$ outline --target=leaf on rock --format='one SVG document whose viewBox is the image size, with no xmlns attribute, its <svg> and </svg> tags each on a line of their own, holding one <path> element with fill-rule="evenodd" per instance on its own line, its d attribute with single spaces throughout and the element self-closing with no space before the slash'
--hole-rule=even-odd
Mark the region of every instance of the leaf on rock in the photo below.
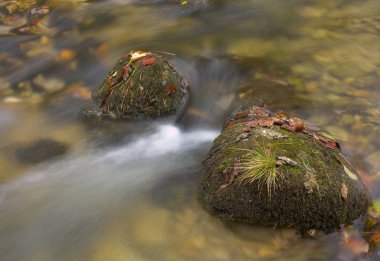
<svg viewBox="0 0 380 261">
<path fill-rule="evenodd" d="M 345 173 L 352 179 L 354 180 L 358 180 L 357 174 L 356 176 L 353 172 L 352 172 L 344 165 L 343 165 Z"/>
<path fill-rule="evenodd" d="M 269 110 L 259 107 L 254 106 L 252 112 L 255 115 L 270 116 L 271 114 L 271 112 Z"/>
<path fill-rule="evenodd" d="M 273 127 L 274 124 L 282 124 L 283 122 L 283 121 L 274 117 L 269 117 L 271 118 L 263 118 L 251 121 L 246 122 L 244 126 L 255 127 L 261 126 L 259 127 L 265 127 L 269 128 Z"/>
<path fill-rule="evenodd" d="M 291 132 L 299 132 L 304 130 L 305 129 L 304 124 L 305 123 L 301 120 L 296 118 L 291 118 L 287 123 L 280 126 L 281 129 L 283 129 L 287 130 Z"/>
<path fill-rule="evenodd" d="M 380 231 L 378 231 L 374 232 L 369 239 L 369 242 L 373 244 L 379 245 L 380 243 Z"/>
<path fill-rule="evenodd" d="M 348 189 L 346 185 L 344 184 L 346 183 L 342 183 L 340 193 L 341 191 L 341 195 L 344 201 L 347 201 L 348 195 Z"/>
<path fill-rule="evenodd" d="M 296 166 L 300 165 L 297 162 L 291 159 L 284 156 L 280 156 L 276 157 L 277 159 L 276 165 L 278 166 L 287 165 L 285 164 L 292 166 L 296 167 Z"/>
<path fill-rule="evenodd" d="M 154 63 L 156 60 L 154 57 L 150 57 L 152 58 L 148 58 L 141 61 L 141 64 L 145 66 L 145 65 L 149 65 Z"/>
<path fill-rule="evenodd" d="M 317 134 L 315 132 L 314 135 L 313 135 L 316 140 L 320 142 L 326 147 L 332 149 L 340 149 L 340 147 L 339 143 L 336 142 L 328 139 L 328 138 L 325 137 Z"/>
<path fill-rule="evenodd" d="M 122 70 L 122 76 L 125 81 L 129 78 L 130 73 L 132 72 L 132 69 L 128 64 L 124 66 Z"/>
<path fill-rule="evenodd" d="M 166 85 L 165 90 L 165 94 L 168 96 L 170 96 L 175 93 L 177 88 L 176 87 L 174 84 L 168 84 L 170 85 Z"/>
<path fill-rule="evenodd" d="M 237 115 L 236 113 L 235 119 L 247 118 L 245 117 L 247 117 L 249 112 L 248 111 L 244 111 L 239 113 Z"/>
<path fill-rule="evenodd" d="M 140 59 L 140 58 L 147 57 L 145 56 L 152 54 L 149 52 L 135 51 L 137 52 L 133 52 L 131 55 L 130 62 L 132 63 Z"/>
</svg>

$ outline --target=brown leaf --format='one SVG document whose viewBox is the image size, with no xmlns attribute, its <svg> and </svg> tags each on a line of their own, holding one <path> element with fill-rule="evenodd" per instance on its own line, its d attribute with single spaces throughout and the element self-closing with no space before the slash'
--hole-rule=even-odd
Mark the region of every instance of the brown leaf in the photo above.
<svg viewBox="0 0 380 261">
<path fill-rule="evenodd" d="M 148 58 L 141 61 L 141 64 L 145 66 L 145 65 L 149 65 L 154 63 L 156 60 L 154 57 L 150 57 L 152 58 Z"/>
<path fill-rule="evenodd" d="M 281 129 L 287 130 L 291 132 L 299 132 L 304 130 L 305 129 L 304 124 L 305 123 L 301 120 L 296 118 L 292 118 L 286 123 L 280 126 Z"/>
<path fill-rule="evenodd" d="M 174 95 L 177 89 L 176 86 L 173 84 L 168 84 L 170 85 L 166 85 L 165 89 L 165 93 L 167 96 L 171 96 L 173 93 Z"/>
<path fill-rule="evenodd" d="M 342 247 L 348 250 L 357 255 L 360 255 L 367 254 L 369 250 L 369 246 L 368 244 L 363 238 L 356 235 L 351 235 L 346 232 L 348 231 L 343 231 L 343 238 L 341 242 L 340 243 Z"/>
<path fill-rule="evenodd" d="M 269 116 L 271 115 L 271 112 L 270 111 L 263 108 L 254 106 L 252 110 L 252 114 L 256 115 Z"/>
<path fill-rule="evenodd" d="M 295 118 L 293 118 L 289 120 L 289 125 L 294 128 L 295 132 L 297 132 L 301 131 L 305 129 L 304 123 L 301 119 Z"/>
<path fill-rule="evenodd" d="M 340 193 L 341 191 L 341 195 L 344 201 L 347 201 L 348 195 L 348 189 L 346 185 L 344 184 L 346 183 L 342 183 Z"/>
<path fill-rule="evenodd" d="M 125 81 L 129 78 L 130 72 L 132 72 L 132 69 L 128 64 L 124 66 L 122 70 L 122 76 Z"/>
<path fill-rule="evenodd" d="M 269 128 L 273 127 L 274 124 L 282 124 L 283 122 L 283 121 L 274 117 L 271 117 L 267 118 L 263 118 L 251 121 L 246 122 L 244 126 L 255 127 L 261 126 L 259 127 L 265 127 Z"/>
<path fill-rule="evenodd" d="M 369 239 L 369 242 L 373 244 L 378 244 L 376 245 L 380 244 L 380 231 L 378 231 L 374 232 Z"/>
<path fill-rule="evenodd" d="M 322 136 L 314 133 L 314 135 L 313 135 L 316 140 L 320 142 L 326 147 L 332 149 L 340 149 L 340 147 L 339 143 L 336 142 L 328 139 L 328 138 Z"/>
<path fill-rule="evenodd" d="M 224 127 L 224 128 L 229 127 L 230 127 L 236 124 L 237 123 L 233 120 L 228 120 Z"/>
<path fill-rule="evenodd" d="M 248 111 L 244 111 L 242 112 L 238 112 L 240 113 L 236 114 L 235 119 L 247 118 L 245 117 L 247 117 L 249 112 Z"/>
<path fill-rule="evenodd" d="M 276 116 L 277 117 L 284 120 L 288 119 L 290 117 L 286 114 L 282 113 L 277 113 Z"/>
</svg>

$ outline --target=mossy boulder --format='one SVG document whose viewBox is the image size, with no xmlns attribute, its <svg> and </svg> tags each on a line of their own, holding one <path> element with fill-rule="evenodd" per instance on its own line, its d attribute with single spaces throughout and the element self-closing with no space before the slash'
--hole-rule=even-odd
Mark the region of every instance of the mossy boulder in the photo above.
<svg viewBox="0 0 380 261">
<path fill-rule="evenodd" d="M 188 99 L 188 92 L 189 86 L 188 81 L 181 76 L 172 66 L 170 63 L 157 53 L 145 52 L 140 51 L 134 52 L 132 51 L 122 57 L 112 69 L 103 81 L 101 85 L 93 94 L 95 103 L 88 106 L 83 109 L 82 113 L 87 116 L 106 117 L 119 119 L 121 118 L 134 119 L 155 118 L 168 116 L 179 115 L 183 110 Z"/>
<path fill-rule="evenodd" d="M 328 232 L 337 229 L 341 225 L 350 223 L 365 213 L 368 205 L 367 191 L 359 179 L 354 169 L 340 150 L 339 144 L 326 134 L 296 118 L 291 118 L 282 113 L 274 114 L 262 108 L 255 107 L 237 114 L 228 121 L 221 133 L 216 139 L 204 163 L 204 172 L 199 184 L 200 200 L 208 211 L 224 219 L 247 223 L 280 227 L 293 227 L 302 231 L 313 229 L 322 230 Z"/>
</svg>

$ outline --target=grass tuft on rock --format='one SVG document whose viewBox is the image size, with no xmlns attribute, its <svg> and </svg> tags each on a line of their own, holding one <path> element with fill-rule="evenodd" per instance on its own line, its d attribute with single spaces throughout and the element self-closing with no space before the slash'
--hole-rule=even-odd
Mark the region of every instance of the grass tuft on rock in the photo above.
<svg viewBox="0 0 380 261">
<path fill-rule="evenodd" d="M 283 175 L 277 166 L 277 160 L 274 154 L 271 153 L 269 147 L 267 147 L 265 143 L 257 143 L 255 147 L 251 150 L 245 149 L 240 149 L 247 152 L 241 159 L 239 164 L 235 168 L 240 174 L 237 181 L 243 184 L 246 183 L 250 184 L 256 182 L 260 185 L 264 183 L 266 185 L 268 194 L 271 198 L 272 192 L 274 192 L 276 188 L 278 179 L 282 179 Z"/>
</svg>

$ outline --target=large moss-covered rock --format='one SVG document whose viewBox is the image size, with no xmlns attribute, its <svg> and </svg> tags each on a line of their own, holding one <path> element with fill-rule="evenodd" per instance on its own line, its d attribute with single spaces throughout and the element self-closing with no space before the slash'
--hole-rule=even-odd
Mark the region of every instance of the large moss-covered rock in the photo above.
<svg viewBox="0 0 380 261">
<path fill-rule="evenodd" d="M 188 83 L 186 79 L 182 78 L 176 70 L 160 55 L 156 53 L 137 51 L 124 55 L 113 68 L 93 95 L 95 103 L 83 109 L 82 113 L 88 116 L 119 118 L 138 119 L 177 115 L 183 110 L 188 98 Z"/>
<path fill-rule="evenodd" d="M 331 231 L 343 224 L 350 223 L 366 212 L 368 203 L 366 190 L 356 175 L 355 170 L 341 153 L 339 146 L 331 137 L 318 131 L 297 118 L 291 118 L 283 114 L 274 114 L 262 108 L 255 107 L 239 113 L 227 122 L 219 137 L 217 137 L 204 163 L 204 172 L 199 184 L 200 199 L 208 211 L 224 219 L 248 223 L 282 227 L 293 227 L 303 231 L 314 229 Z"/>
</svg>

